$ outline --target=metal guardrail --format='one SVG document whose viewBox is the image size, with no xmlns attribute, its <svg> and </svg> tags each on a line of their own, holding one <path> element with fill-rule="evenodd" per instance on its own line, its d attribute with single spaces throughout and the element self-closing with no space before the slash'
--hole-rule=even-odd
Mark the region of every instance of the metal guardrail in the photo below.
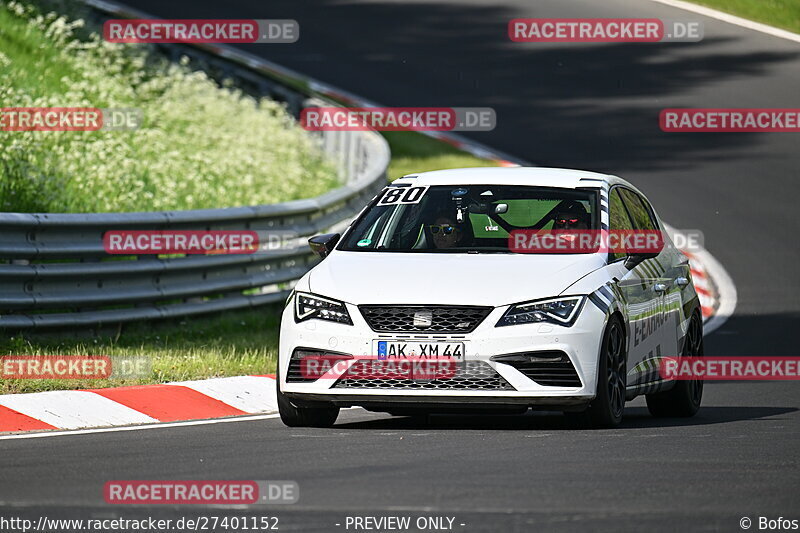
<svg viewBox="0 0 800 533">
<path fill-rule="evenodd" d="M 110 230 L 252 230 L 264 235 L 280 233 L 307 237 L 347 223 L 386 184 L 390 150 L 384 139 L 376 132 L 321 132 L 317 137 L 323 150 L 337 162 L 344 186 L 317 197 L 278 204 L 203 210 L 127 213 L 79 214 L 46 214 L 0 213 L 0 328 L 77 327 L 112 325 L 131 321 L 183 316 L 249 307 L 280 301 L 286 297 L 289 285 L 317 262 L 306 246 L 238 255 L 191 255 L 180 257 L 139 256 L 130 260 L 108 255 L 103 246 L 103 234 Z M 310 90 L 306 91 L 285 84 L 251 56 L 244 62 L 225 58 L 226 47 L 165 46 L 171 57 L 186 55 L 212 73 L 234 79 L 249 93 L 281 99 L 296 116 L 304 106 L 336 104 Z M 138 16 L 107 3 L 94 1 L 88 4 L 106 16 Z"/>
</svg>

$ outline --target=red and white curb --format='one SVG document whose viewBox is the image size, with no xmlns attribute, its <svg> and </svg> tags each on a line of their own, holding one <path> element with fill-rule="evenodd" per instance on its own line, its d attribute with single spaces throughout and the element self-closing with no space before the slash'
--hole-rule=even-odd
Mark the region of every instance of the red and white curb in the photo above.
<svg viewBox="0 0 800 533">
<path fill-rule="evenodd" d="M 129 387 L 0 395 L 0 432 L 38 431 L 59 429 L 70 430 L 116 426 L 208 419 L 277 412 L 275 380 L 271 375 L 259 376 L 244 376 Z"/>
<path fill-rule="evenodd" d="M 718 302 L 715 289 L 711 281 L 703 264 L 699 262 L 694 254 L 685 251 L 683 253 L 689 257 L 693 284 L 700 300 L 703 317 L 705 321 L 714 314 L 718 306 Z"/>
<path fill-rule="evenodd" d="M 708 334 L 718 328 L 732 315 L 737 303 L 737 293 L 734 283 L 722 265 L 705 248 L 697 248 L 690 251 L 681 250 L 689 259 L 693 284 L 700 300 L 704 323 L 704 334 Z M 681 232 L 667 225 L 667 233 L 671 236 Z"/>
<path fill-rule="evenodd" d="M 734 312 L 738 298 L 735 284 L 725 269 L 714 256 L 704 249 L 699 249 L 690 253 L 684 252 L 689 258 L 692 271 L 693 281 L 703 309 L 704 321 L 704 334 L 706 335 L 719 328 Z"/>
</svg>

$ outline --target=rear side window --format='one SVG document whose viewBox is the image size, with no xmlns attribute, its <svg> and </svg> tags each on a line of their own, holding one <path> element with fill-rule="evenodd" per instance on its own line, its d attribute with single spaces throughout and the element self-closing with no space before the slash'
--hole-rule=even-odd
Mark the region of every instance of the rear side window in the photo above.
<svg viewBox="0 0 800 533">
<path fill-rule="evenodd" d="M 651 214 L 651 210 L 645 200 L 631 190 L 617 188 L 620 192 L 626 206 L 633 220 L 636 229 L 643 230 L 654 230 L 658 228 Z"/>
<path fill-rule="evenodd" d="M 618 230 L 630 230 L 634 229 L 622 199 L 619 188 L 613 188 L 610 193 L 609 216 L 609 228 L 611 231 Z M 626 257 L 627 253 L 619 252 L 609 254 L 609 258 L 612 262 Z"/>
</svg>

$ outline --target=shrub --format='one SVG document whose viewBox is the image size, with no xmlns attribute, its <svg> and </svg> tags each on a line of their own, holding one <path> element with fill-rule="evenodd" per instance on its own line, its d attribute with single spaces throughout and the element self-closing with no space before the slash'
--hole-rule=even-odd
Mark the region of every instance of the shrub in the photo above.
<svg viewBox="0 0 800 533">
<path fill-rule="evenodd" d="M 49 13 L 44 15 L 34 8 L 12 1 L 0 10 L 0 107 L 55 107 L 142 108 L 145 123 L 136 131 L 58 132 L 0 132 L 0 210 L 24 212 L 116 212 L 205 208 L 263 204 L 315 196 L 337 186 L 335 166 L 326 160 L 309 134 L 300 128 L 279 102 L 247 96 L 227 83 L 222 87 L 202 72 L 191 71 L 184 60 L 178 65 L 157 57 L 144 46 L 106 43 L 96 32 L 83 39 L 75 35 L 84 22 Z"/>
</svg>

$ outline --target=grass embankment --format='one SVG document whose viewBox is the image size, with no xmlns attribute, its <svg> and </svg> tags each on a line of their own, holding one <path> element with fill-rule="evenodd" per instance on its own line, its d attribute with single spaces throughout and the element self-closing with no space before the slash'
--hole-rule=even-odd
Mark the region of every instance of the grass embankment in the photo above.
<svg viewBox="0 0 800 533">
<path fill-rule="evenodd" d="M 0 81 L 2 105 L 64 105 L 63 95 L 70 95 L 69 105 L 90 105 L 96 107 L 141 107 L 167 115 L 133 134 L 116 132 L 78 133 L 39 132 L 33 135 L 0 132 L 0 173 L 0 211 L 111 211 L 211 207 L 271 202 L 315 195 L 334 185 L 328 169 L 309 148 L 306 138 L 272 101 L 256 102 L 236 92 L 219 90 L 206 76 L 163 64 L 146 75 L 139 71 L 148 68 L 142 56 L 97 41 L 90 44 L 85 52 L 71 49 L 72 44 L 57 44 L 61 30 L 47 33 L 41 25 L 69 26 L 53 17 L 30 23 L 0 6 L 0 56 L 6 76 Z M 0 394 L 51 390 L 133 385 L 226 376 L 272 373 L 275 369 L 280 305 L 166 322 L 128 325 L 119 331 L 74 337 L 64 332 L 51 334 L 31 333 L 0 336 L 0 354 L 146 356 L 152 359 L 152 375 L 136 380 L 0 380 Z M 390 180 L 412 172 L 451 168 L 495 165 L 416 132 L 386 133 L 392 152 Z M 129 86 L 126 91 L 103 70 L 120 71 Z M 172 177 L 191 175 L 200 179 L 190 184 Z M 172 200 L 153 193 L 169 189 Z M 254 139 L 253 131 L 273 132 Z M 228 176 L 242 176 L 233 184 Z M 214 129 L 211 140 L 203 134 Z M 127 178 L 134 174 L 141 183 Z M 232 156 L 241 161 L 225 161 Z"/>
<path fill-rule="evenodd" d="M 445 143 L 419 133 L 409 132 L 385 132 L 384 136 L 389 143 L 392 155 L 389 170 L 390 179 L 395 179 L 412 173 L 443 169 L 470 167 L 487 167 L 496 166 L 495 162 L 478 158 L 457 149 Z"/>
<path fill-rule="evenodd" d="M 791 31 L 800 34 L 800 2 L 796 0 L 691 0 L 695 3 L 709 7 L 741 17 Z"/>
<path fill-rule="evenodd" d="M 220 376 L 253 375 L 274 372 L 277 349 L 279 307 L 272 306 L 256 311 L 231 312 L 220 315 L 171 321 L 157 324 L 145 323 L 128 325 L 120 332 L 108 332 L 72 338 L 65 332 L 47 334 L 39 333 L 27 338 L 20 335 L 0 338 L 0 354 L 27 355 L 86 355 L 145 356 L 151 359 L 151 374 L 141 379 L 115 380 L 50 380 L 16 379 L 0 380 L 0 393 L 13 393 L 82 388 L 96 388 L 199 379 Z"/>
<path fill-rule="evenodd" d="M 84 24 L 54 15 L 41 15 L 33 8 L 14 2 L 0 8 L 0 107 L 64 107 L 137 108 L 143 110 L 144 124 L 136 131 L 58 132 L 0 132 L 0 211 L 39 212 L 116 212 L 208 208 L 272 203 L 318 195 L 337 185 L 336 171 L 306 133 L 279 103 L 266 99 L 258 100 L 229 87 L 222 88 L 206 75 L 156 57 L 142 46 L 105 43 L 96 32 L 80 39 L 75 34 Z"/>
</svg>

